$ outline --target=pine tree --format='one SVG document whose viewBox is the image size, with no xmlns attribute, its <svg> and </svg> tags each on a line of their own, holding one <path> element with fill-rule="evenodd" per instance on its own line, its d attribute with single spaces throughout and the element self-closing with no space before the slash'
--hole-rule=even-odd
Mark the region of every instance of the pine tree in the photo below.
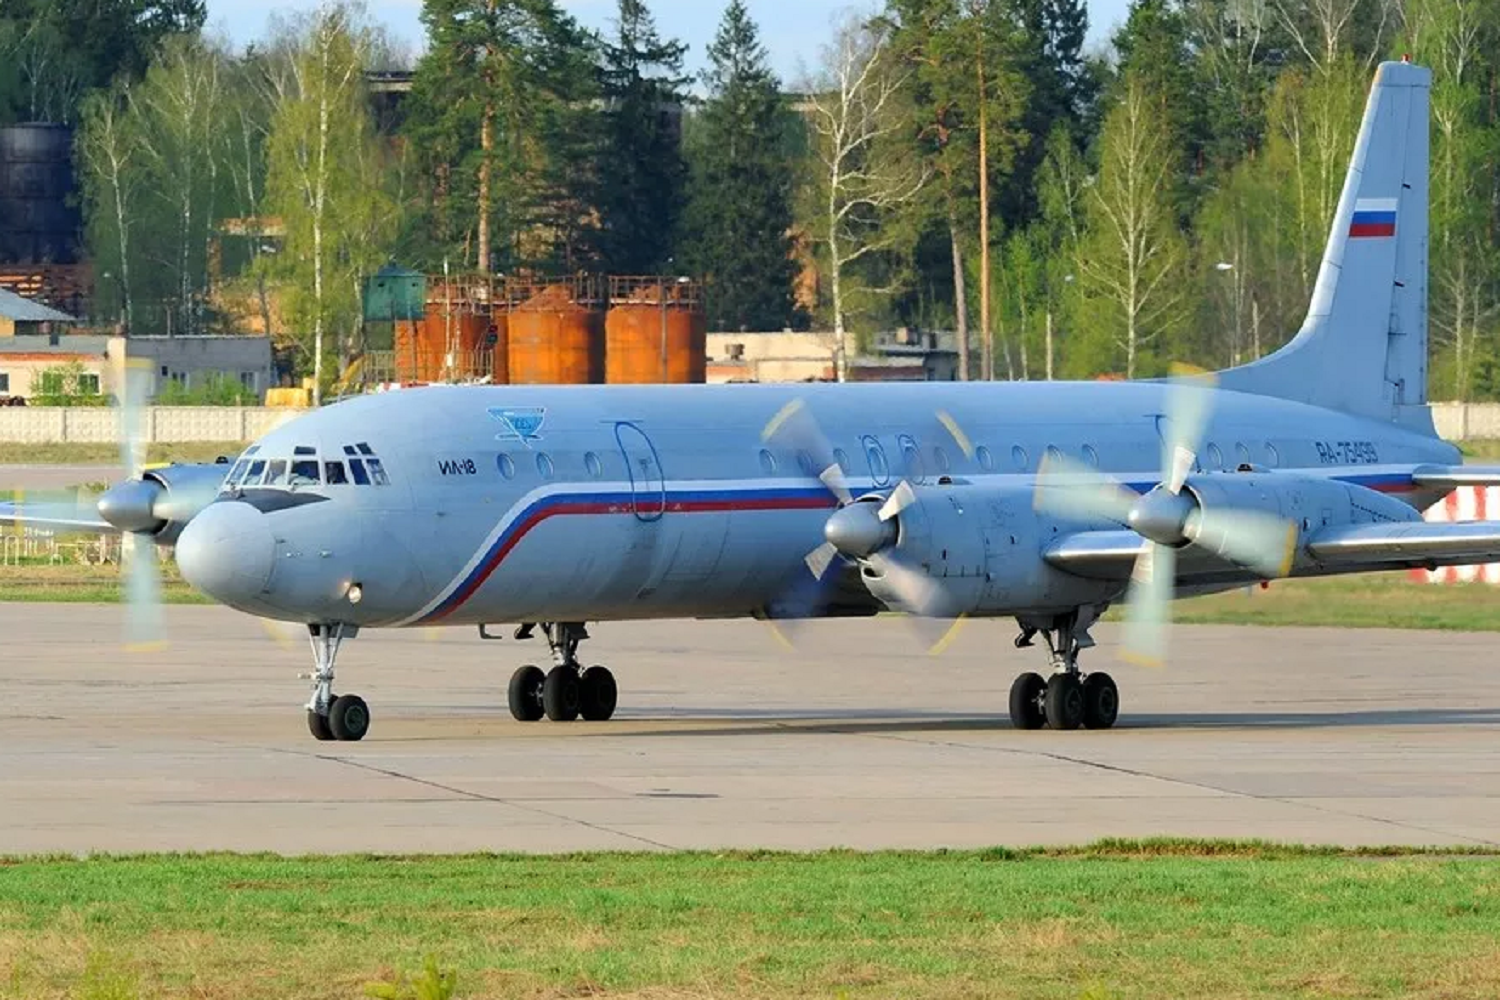
<svg viewBox="0 0 1500 1000">
<path fill-rule="evenodd" d="M 789 115 L 757 31 L 742 0 L 731 0 L 709 52 L 711 66 L 703 76 L 709 94 L 689 148 L 691 174 L 685 255 L 692 270 L 706 277 L 710 286 L 708 307 L 710 328 L 725 330 L 779 329 L 793 321 L 793 181 Z"/>
<path fill-rule="evenodd" d="M 681 149 L 681 118 L 688 78 L 682 75 L 686 44 L 662 39 L 643 0 L 620 0 L 615 37 L 604 44 L 600 91 L 605 103 L 604 126 L 607 165 L 599 177 L 599 211 L 602 219 L 601 250 L 608 269 L 617 274 L 644 274 L 663 270 L 673 255 L 673 243 L 685 196 L 686 168 Z"/>
</svg>

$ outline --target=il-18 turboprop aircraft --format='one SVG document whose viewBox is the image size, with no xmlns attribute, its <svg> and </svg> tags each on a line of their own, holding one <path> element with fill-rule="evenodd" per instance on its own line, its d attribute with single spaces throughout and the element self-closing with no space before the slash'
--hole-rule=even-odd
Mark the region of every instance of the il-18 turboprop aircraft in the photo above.
<svg viewBox="0 0 1500 1000">
<path fill-rule="evenodd" d="M 126 480 L 83 515 L 0 509 L 13 520 L 112 527 L 174 548 L 183 575 L 204 593 L 244 613 L 306 625 L 316 658 L 307 721 L 317 739 L 360 740 L 371 718 L 360 697 L 333 692 L 339 644 L 368 628 L 517 623 L 516 637 L 544 636 L 555 665 L 520 667 L 509 684 L 509 709 L 518 720 L 609 719 L 617 705 L 614 676 L 577 658 L 587 624 L 627 619 L 853 616 L 895 610 L 924 619 L 1015 618 L 1021 647 L 1041 637 L 1050 655 L 1048 674 L 1024 673 L 1011 689 L 1010 718 L 1018 728 L 1109 728 L 1120 706 L 1115 682 L 1080 665 L 1094 623 L 1109 605 L 1127 601 L 1126 652 L 1145 660 L 1161 659 L 1170 599 L 1275 579 L 1469 563 L 1500 558 L 1500 524 L 1424 524 L 1418 512 L 1459 484 L 1500 482 L 1500 470 L 1461 466 L 1458 450 L 1436 437 L 1426 405 L 1428 70 L 1393 62 L 1379 67 L 1306 322 L 1291 344 L 1263 360 L 1210 377 L 1156 382 L 817 385 L 433 387 L 355 398 L 301 416 L 264 437 L 229 466 L 171 466 Z M 149 571 L 132 571 L 134 593 L 150 600 Z"/>
</svg>

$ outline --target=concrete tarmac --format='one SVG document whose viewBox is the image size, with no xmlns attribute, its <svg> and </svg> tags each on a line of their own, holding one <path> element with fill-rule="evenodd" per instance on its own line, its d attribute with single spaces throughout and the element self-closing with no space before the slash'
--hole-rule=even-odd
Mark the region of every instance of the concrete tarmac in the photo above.
<svg viewBox="0 0 1500 1000">
<path fill-rule="evenodd" d="M 674 622 L 595 625 L 584 658 L 612 666 L 621 685 L 621 711 L 610 724 L 514 723 L 505 709 L 505 683 L 516 664 L 546 660 L 541 643 L 481 642 L 471 629 L 368 633 L 344 646 L 337 689 L 366 697 L 375 721 L 363 744 L 317 744 L 305 730 L 307 644 L 224 608 L 168 607 L 169 648 L 154 655 L 122 652 L 117 607 L 0 604 L 0 853 L 189 850 L 304 852 L 853 847 L 866 848 L 1050 844 L 1164 835 L 1324 843 L 1472 845 L 1500 843 L 1500 682 L 1493 667 L 1496 636 L 1449 633 L 1184 627 L 1175 632 L 1172 666 L 1158 672 L 1117 665 L 1109 627 L 1085 663 L 1111 671 L 1122 687 L 1122 724 L 1112 732 L 1016 732 L 1005 719 L 1007 692 L 1015 673 L 1043 666 L 1040 650 L 1013 650 L 1005 623 L 971 623 L 942 658 L 925 658 L 899 619 L 810 624 L 788 653 L 759 622 Z"/>
</svg>

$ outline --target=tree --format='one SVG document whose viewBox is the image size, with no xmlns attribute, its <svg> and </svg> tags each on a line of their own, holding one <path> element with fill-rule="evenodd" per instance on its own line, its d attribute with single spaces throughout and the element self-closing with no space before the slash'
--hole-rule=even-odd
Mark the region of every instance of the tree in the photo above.
<svg viewBox="0 0 1500 1000">
<path fill-rule="evenodd" d="M 605 151 L 608 165 L 599 178 L 599 212 L 602 219 L 601 254 L 611 271 L 623 274 L 644 274 L 664 270 L 671 258 L 688 176 L 681 146 L 681 117 L 688 78 L 682 75 L 686 44 L 662 40 L 643 0 L 620 0 L 614 38 L 603 45 L 600 88 L 604 103 Z"/>
<path fill-rule="evenodd" d="M 101 299 L 112 302 L 126 331 L 132 330 L 134 319 L 131 273 L 132 229 L 137 222 L 138 203 L 143 179 L 138 165 L 139 145 L 128 110 L 130 106 L 130 86 L 123 81 L 116 90 L 92 94 L 84 103 L 82 128 L 79 139 L 86 221 L 95 262 L 103 274 L 116 275 L 116 283 L 102 282 L 97 293 Z"/>
<path fill-rule="evenodd" d="M 872 255 L 885 253 L 895 248 L 901 229 L 892 222 L 892 214 L 918 196 L 930 177 L 927 166 L 919 161 L 902 134 L 905 116 L 901 103 L 906 74 L 890 55 L 888 27 L 849 15 L 837 26 L 834 43 L 824 51 L 821 74 L 811 83 L 809 102 L 816 175 L 811 186 L 816 204 L 811 226 L 826 256 L 836 351 L 836 371 L 839 382 L 847 378 L 846 323 L 856 291 L 851 268 Z"/>
<path fill-rule="evenodd" d="M 315 404 L 322 400 L 326 331 L 358 324 L 360 279 L 384 259 L 390 211 L 382 187 L 362 73 L 371 37 L 348 6 L 328 5 L 285 26 L 270 76 L 276 103 L 268 143 L 268 204 L 284 222 L 287 240 L 278 260 L 294 318 L 311 330 Z"/>
<path fill-rule="evenodd" d="M 1123 357 L 1124 375 L 1134 379 L 1148 349 L 1170 339 L 1184 317 L 1186 250 L 1173 207 L 1174 164 L 1178 161 L 1158 95 L 1137 74 L 1126 74 L 1118 104 L 1107 114 L 1102 136 L 1098 178 L 1086 197 L 1088 228 L 1078 260 L 1097 359 Z"/>
<path fill-rule="evenodd" d="M 473 219 L 473 230 L 441 226 L 439 242 L 458 238 L 470 248 L 462 257 L 484 273 L 500 262 L 560 257 L 570 265 L 581 255 L 577 246 L 593 196 L 595 135 L 593 120 L 593 58 L 585 34 L 550 0 L 424 0 L 422 16 L 431 44 L 418 67 L 411 133 L 424 149 L 430 144 L 436 196 L 444 202 L 473 204 L 471 209 L 444 204 L 439 215 Z"/>
<path fill-rule="evenodd" d="M 731 0 L 709 51 L 710 65 L 703 78 L 708 94 L 689 142 L 690 194 L 685 219 L 684 255 L 691 269 L 707 277 L 710 289 L 708 306 L 710 327 L 723 330 L 780 329 L 794 320 L 792 284 L 797 267 L 793 259 L 793 160 L 789 140 L 791 121 L 755 26 L 741 0 Z"/>
</svg>

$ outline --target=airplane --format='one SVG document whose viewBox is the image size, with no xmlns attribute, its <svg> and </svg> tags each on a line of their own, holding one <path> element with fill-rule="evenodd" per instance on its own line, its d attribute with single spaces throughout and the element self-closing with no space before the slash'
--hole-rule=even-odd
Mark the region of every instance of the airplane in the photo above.
<svg viewBox="0 0 1500 1000">
<path fill-rule="evenodd" d="M 1459 485 L 1500 483 L 1500 469 L 1463 466 L 1459 450 L 1436 436 L 1427 404 L 1428 69 L 1393 61 L 1378 68 L 1306 320 L 1293 341 L 1269 356 L 1213 375 L 1126 382 L 601 386 L 431 386 L 343 400 L 296 418 L 261 438 L 230 464 L 144 470 L 107 492 L 93 511 L 0 508 L 0 519 L 121 531 L 140 542 L 129 580 L 136 613 L 151 615 L 154 545 L 173 545 L 183 577 L 217 602 L 252 615 L 306 626 L 315 666 L 305 718 L 317 740 L 362 740 L 372 719 L 363 698 L 335 692 L 335 663 L 343 642 L 372 629 L 475 625 L 485 639 L 498 622 L 547 642 L 552 667 L 519 666 L 508 683 L 508 708 L 517 721 L 609 720 L 619 701 L 614 674 L 579 659 L 589 626 L 618 620 L 756 617 L 779 621 L 898 612 L 944 627 L 963 618 L 1015 618 L 1018 647 L 1044 642 L 1048 671 L 1023 673 L 1010 689 L 1009 718 L 1018 729 L 1109 729 L 1119 717 L 1119 688 L 1107 673 L 1082 667 L 1092 627 L 1109 606 L 1126 604 L 1125 652 L 1150 663 L 1164 658 L 1171 600 L 1270 580 L 1486 562 L 1500 558 L 1500 523 L 1424 524 L 1419 512 Z"/>
</svg>

